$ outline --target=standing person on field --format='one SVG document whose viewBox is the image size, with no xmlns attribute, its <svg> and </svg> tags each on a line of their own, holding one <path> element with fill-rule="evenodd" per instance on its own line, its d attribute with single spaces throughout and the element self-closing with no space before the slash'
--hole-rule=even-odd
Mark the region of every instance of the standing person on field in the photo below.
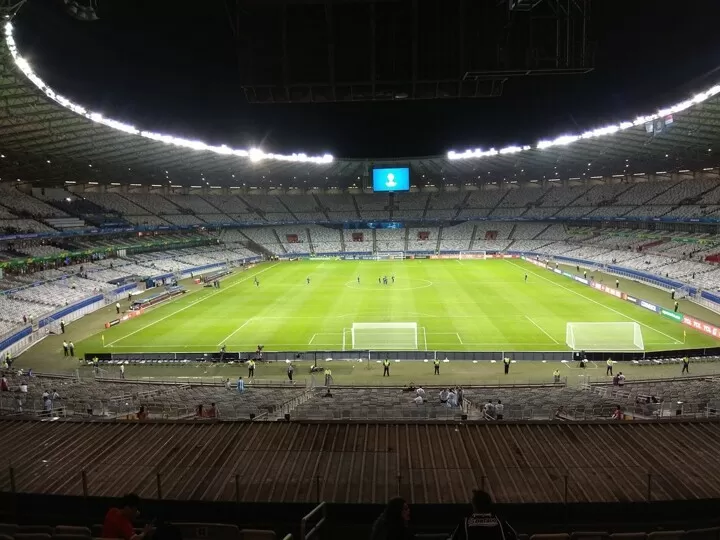
<svg viewBox="0 0 720 540">
<path fill-rule="evenodd" d="M 239 393 L 243 393 L 244 391 L 244 382 L 242 378 L 243 377 L 238 377 L 237 384 L 237 392 Z"/>
<path fill-rule="evenodd" d="M 554 384 L 555 383 L 559 383 L 560 381 L 560 371 L 557 369 L 555 369 L 553 373 Z"/>
<path fill-rule="evenodd" d="M 620 280 L 616 279 L 616 288 L 619 288 L 619 281 Z"/>
<path fill-rule="evenodd" d="M 69 349 L 67 341 L 63 341 L 63 349 L 64 355 L 65 357 L 69 356 Z"/>
<path fill-rule="evenodd" d="M 252 380 L 253 378 L 254 380 L 255 366 L 255 360 L 251 358 L 248 362 L 248 378 Z"/>
<path fill-rule="evenodd" d="M 71 340 L 68 344 L 69 352 L 70 356 L 73 357 L 75 356 L 75 349 L 74 345 L 72 341 Z"/>
<path fill-rule="evenodd" d="M 383 362 L 383 377 L 388 376 L 389 378 L 390 374 L 390 362 L 388 358 L 386 356 L 386 358 Z"/>
<path fill-rule="evenodd" d="M 505 357 L 503 360 L 504 366 L 504 372 L 505 374 L 509 374 L 509 372 L 511 361 L 509 357 Z"/>
<path fill-rule="evenodd" d="M 125 368 L 124 364 L 121 364 L 120 367 L 120 375 L 121 379 L 125 379 Z"/>
<path fill-rule="evenodd" d="M 683 365 L 681 373 L 688 373 L 689 375 L 689 359 L 686 355 L 682 360 Z"/>
<path fill-rule="evenodd" d="M 65 332 L 65 324 L 63 320 L 61 320 L 60 323 L 61 333 L 64 334 Z"/>
<path fill-rule="evenodd" d="M 291 362 L 288 366 L 287 370 L 287 374 L 289 382 L 292 384 L 293 384 L 293 378 L 294 368 Z"/>
<path fill-rule="evenodd" d="M 119 302 L 116 302 L 116 314 L 120 314 L 121 306 Z"/>
<path fill-rule="evenodd" d="M 516 540 L 517 535 L 513 528 L 506 522 L 493 513 L 493 503 L 490 495 L 483 491 L 475 490 L 471 500 L 473 511 L 472 515 L 464 519 L 457 527 L 450 538 L 450 540 Z"/>
<path fill-rule="evenodd" d="M 434 375 L 439 375 L 440 373 L 440 360 L 436 358 L 435 358 L 433 362 L 434 364 Z"/>
<path fill-rule="evenodd" d="M 610 356 L 607 360 L 606 363 L 607 367 L 606 368 L 606 375 L 612 376 L 613 374 L 613 362 Z"/>
</svg>

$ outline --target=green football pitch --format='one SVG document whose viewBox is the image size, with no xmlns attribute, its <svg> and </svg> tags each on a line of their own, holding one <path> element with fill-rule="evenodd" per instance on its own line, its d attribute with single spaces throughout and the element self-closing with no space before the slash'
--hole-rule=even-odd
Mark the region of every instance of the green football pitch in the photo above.
<svg viewBox="0 0 720 540">
<path fill-rule="evenodd" d="M 215 351 L 224 343 L 229 351 L 254 351 L 259 343 L 268 351 L 336 351 L 351 348 L 350 327 L 356 322 L 415 322 L 418 327 L 418 349 L 434 351 L 568 351 L 565 341 L 567 322 L 637 322 L 641 327 L 646 350 L 717 346 L 716 340 L 649 311 L 519 260 L 427 260 L 359 261 L 310 260 L 265 263 L 226 279 L 219 290 L 189 284 L 190 294 L 149 310 L 139 317 L 96 333 L 76 345 L 80 352 L 174 352 Z M 671 309 L 669 294 L 624 280 L 621 289 Z M 710 314 L 684 301 L 681 308 L 714 323 Z M 381 276 L 395 277 L 395 282 L 384 285 L 377 282 Z"/>
</svg>

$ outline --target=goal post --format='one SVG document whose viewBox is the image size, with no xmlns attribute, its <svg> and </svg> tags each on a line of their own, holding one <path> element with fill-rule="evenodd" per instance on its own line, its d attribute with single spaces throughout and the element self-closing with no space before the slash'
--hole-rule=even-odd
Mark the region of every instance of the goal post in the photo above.
<svg viewBox="0 0 720 540">
<path fill-rule="evenodd" d="M 363 323 L 353 323 L 351 330 L 352 344 L 352 349 L 357 350 L 418 350 L 418 326 L 416 322 L 394 322 L 390 323 L 370 322 Z"/>
<path fill-rule="evenodd" d="M 644 351 L 644 342 L 640 325 L 635 322 L 568 322 L 566 328 L 566 343 L 573 351 Z"/>
<path fill-rule="evenodd" d="M 486 250 L 475 250 L 473 251 L 461 251 L 459 254 L 459 259 L 486 259 Z"/>
<path fill-rule="evenodd" d="M 394 252 L 379 252 L 375 254 L 375 260 L 402 260 L 406 258 L 404 252 L 400 251 Z"/>
</svg>

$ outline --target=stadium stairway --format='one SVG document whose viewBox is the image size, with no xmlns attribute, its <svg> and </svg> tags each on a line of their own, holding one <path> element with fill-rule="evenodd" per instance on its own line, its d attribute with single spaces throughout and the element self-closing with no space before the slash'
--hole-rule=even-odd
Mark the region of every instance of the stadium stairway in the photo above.
<svg viewBox="0 0 720 540">
<path fill-rule="evenodd" d="M 283 253 L 287 253 L 287 251 L 285 248 L 284 244 L 281 239 L 276 229 L 274 227 L 272 230 L 275 237 L 279 245 L 279 246 Z"/>
<path fill-rule="evenodd" d="M 540 231 L 534 236 L 533 236 L 532 240 L 538 239 L 544 233 L 554 224 L 550 223 L 545 228 Z"/>
<path fill-rule="evenodd" d="M 328 221 L 330 221 L 330 217 L 327 212 L 329 210 L 325 207 L 324 207 L 322 203 L 318 197 L 317 194 L 313 193 L 313 197 L 318 206 L 319 211 L 323 214 Z M 344 251 L 344 246 L 343 249 Z"/>
<path fill-rule="evenodd" d="M 512 228 L 508 236 L 508 239 L 514 240 L 514 235 L 516 231 L 517 227 L 517 223 L 515 223 Z M 509 245 L 508 248 L 509 250 Z"/>
<path fill-rule="evenodd" d="M 427 215 L 428 210 L 430 206 L 431 196 L 428 196 L 425 203 L 423 212 L 422 217 L 422 219 L 425 219 Z"/>
<path fill-rule="evenodd" d="M 439 253 L 441 248 L 442 236 L 444 227 L 440 226 L 438 230 L 438 238 L 435 251 L 437 252 L 435 253 Z"/>
<path fill-rule="evenodd" d="M 315 252 L 315 248 L 313 244 L 310 228 L 307 228 L 305 229 L 308 237 L 308 241 L 310 252 L 313 253 Z"/>
<path fill-rule="evenodd" d="M 296 221 L 300 221 L 290 208 L 283 200 L 278 197 L 275 197 L 280 203 Z"/>
<path fill-rule="evenodd" d="M 471 237 L 469 247 L 468 249 L 472 252 L 474 245 L 477 235 L 478 226 L 476 223 L 473 228 L 472 236 Z"/>
<path fill-rule="evenodd" d="M 355 210 L 356 216 L 359 219 L 361 219 L 361 215 L 359 207 L 356 199 L 354 195 L 351 195 L 351 196 Z"/>
<path fill-rule="evenodd" d="M 409 228 L 405 228 L 404 241 L 404 245 L 403 250 L 407 252 L 409 248 L 408 249 L 409 239 L 410 230 Z"/>
<path fill-rule="evenodd" d="M 256 242 L 249 237 L 240 229 L 237 231 L 239 231 L 246 240 L 243 244 L 250 250 L 260 254 L 264 255 L 269 258 L 275 257 L 273 253 L 265 247 Z"/>
</svg>

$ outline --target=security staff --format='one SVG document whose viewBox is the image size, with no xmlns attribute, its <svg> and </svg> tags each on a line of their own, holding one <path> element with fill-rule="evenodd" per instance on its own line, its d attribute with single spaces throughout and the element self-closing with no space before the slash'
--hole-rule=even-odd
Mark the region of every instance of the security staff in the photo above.
<svg viewBox="0 0 720 540">
<path fill-rule="evenodd" d="M 325 387 L 329 387 L 332 381 L 332 373 L 330 368 L 326 368 L 324 371 L 325 379 Z"/>
<path fill-rule="evenodd" d="M 509 373 L 510 365 L 511 362 L 510 358 L 506 357 L 503 359 L 504 367 L 504 373 L 507 374 Z"/>
<path fill-rule="evenodd" d="M 684 373 L 688 373 L 689 375 L 689 359 L 686 355 L 682 360 L 683 364 L 681 374 Z"/>
<path fill-rule="evenodd" d="M 611 358 L 609 356 L 606 362 L 607 366 L 606 371 L 606 375 L 608 375 L 612 376 L 613 374 L 613 362 Z"/>
<path fill-rule="evenodd" d="M 251 358 L 248 362 L 248 378 L 253 380 L 254 376 L 255 366 L 255 361 Z"/>
<path fill-rule="evenodd" d="M 386 358 L 383 362 L 383 377 L 388 376 L 389 378 L 390 374 L 390 362 L 388 358 Z"/>
<path fill-rule="evenodd" d="M 440 360 L 436 358 L 434 360 L 434 373 L 435 375 L 439 375 L 440 373 Z"/>
</svg>

